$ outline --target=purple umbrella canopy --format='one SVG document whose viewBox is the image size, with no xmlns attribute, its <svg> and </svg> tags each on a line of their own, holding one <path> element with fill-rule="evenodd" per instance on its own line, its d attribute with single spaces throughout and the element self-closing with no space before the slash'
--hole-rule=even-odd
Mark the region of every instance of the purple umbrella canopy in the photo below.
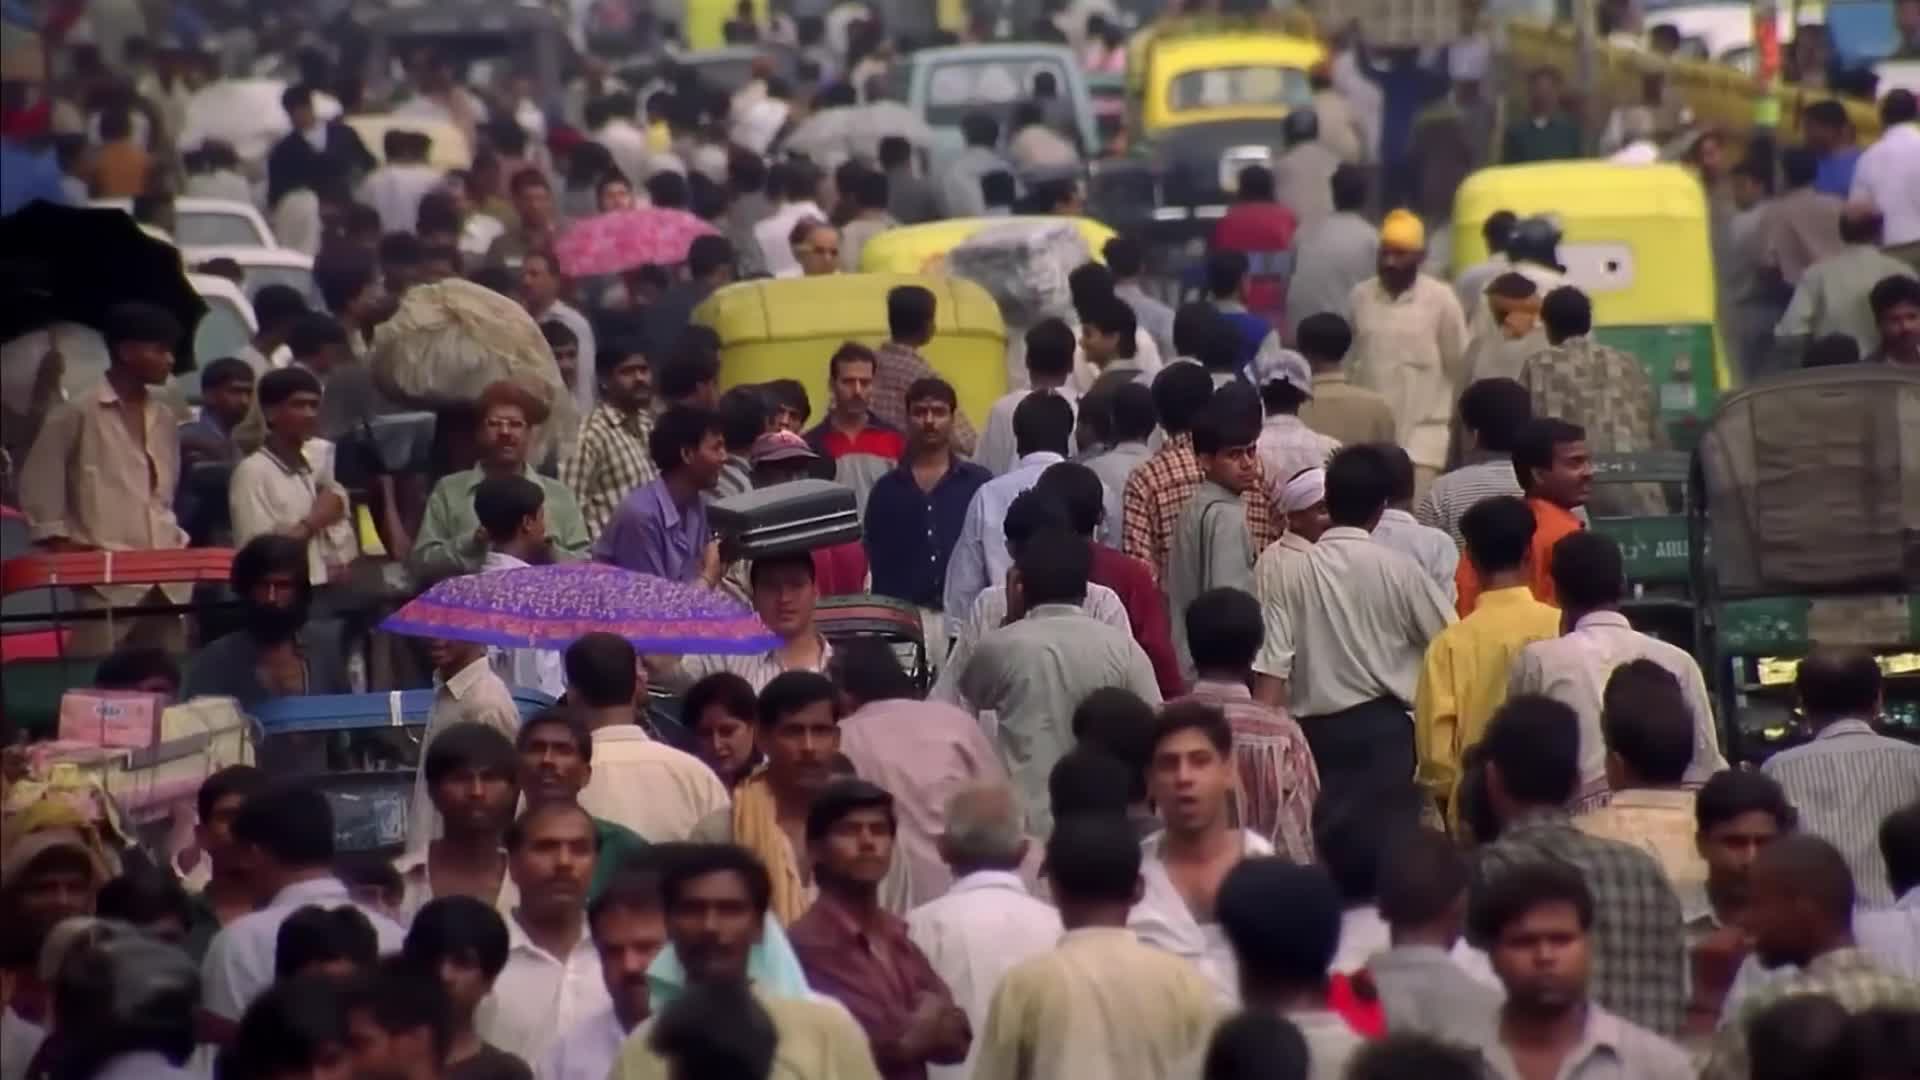
<svg viewBox="0 0 1920 1080">
<path fill-rule="evenodd" d="M 382 622 L 381 629 L 398 634 L 470 641 L 505 647 L 564 649 L 586 633 L 608 632 L 628 640 L 638 651 L 655 653 L 754 654 L 774 648 L 780 642 L 749 607 L 716 591 L 597 563 L 569 563 L 458 576 L 438 583 Z"/>
</svg>

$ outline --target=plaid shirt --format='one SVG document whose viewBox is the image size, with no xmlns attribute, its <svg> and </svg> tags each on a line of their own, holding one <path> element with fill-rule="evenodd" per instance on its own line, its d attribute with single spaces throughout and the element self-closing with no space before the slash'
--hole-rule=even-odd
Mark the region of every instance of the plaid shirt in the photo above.
<svg viewBox="0 0 1920 1080">
<path fill-rule="evenodd" d="M 1221 708 L 1232 729 L 1240 826 L 1254 831 L 1272 843 L 1277 853 L 1303 865 L 1315 862 L 1311 825 L 1313 808 L 1321 786 L 1310 747 L 1300 726 L 1284 711 L 1255 702 L 1245 684 L 1217 682 L 1202 679 L 1182 701 L 1193 701 Z"/>
<path fill-rule="evenodd" d="M 1581 833 L 1562 810 L 1531 811 L 1504 827 L 1497 841 L 1481 849 L 1475 872 L 1474 894 L 1482 891 L 1503 869 L 1527 860 L 1556 859 L 1580 871 L 1594 897 L 1591 994 L 1603 1008 L 1668 1037 L 1679 1033 L 1688 999 L 1686 939 L 1680 904 L 1658 863 L 1638 847 Z M 1493 943 L 1474 941 L 1483 950 Z"/>
<path fill-rule="evenodd" d="M 644 409 L 630 415 L 604 402 L 588 415 L 573 453 L 562 461 L 557 478 L 575 493 L 590 539 L 596 540 L 628 493 L 658 477 L 648 449 L 653 423 L 652 415 Z"/>
<path fill-rule="evenodd" d="M 1205 478 L 1192 446 L 1190 433 L 1170 437 L 1158 452 L 1134 469 L 1127 482 L 1123 502 L 1123 551 L 1146 562 L 1155 571 L 1156 580 L 1165 581 L 1171 552 L 1171 540 L 1177 520 Z M 1254 483 L 1242 495 L 1254 552 L 1259 552 L 1278 539 L 1282 531 L 1272 513 L 1264 467 L 1258 467 Z"/>
<path fill-rule="evenodd" d="M 1732 1021 L 1722 1024 L 1715 1035 L 1710 1058 L 1700 1074 L 1703 1080 L 1745 1080 L 1751 1073 L 1746 1031 L 1751 1020 L 1772 1005 L 1793 995 L 1817 995 L 1831 998 L 1852 1015 L 1883 1007 L 1904 1011 L 1920 1010 L 1920 982 L 1890 973 L 1858 948 L 1850 947 L 1829 951 L 1813 959 L 1803 971 L 1772 981 L 1748 997 Z"/>
<path fill-rule="evenodd" d="M 874 415 L 903 432 L 908 430 L 909 421 L 906 405 L 906 395 L 912 384 L 919 379 L 941 377 L 913 347 L 889 340 L 877 350 L 870 408 Z M 956 409 L 952 436 L 955 449 L 960 456 L 972 457 L 977 441 L 977 433 L 963 412 Z"/>
</svg>

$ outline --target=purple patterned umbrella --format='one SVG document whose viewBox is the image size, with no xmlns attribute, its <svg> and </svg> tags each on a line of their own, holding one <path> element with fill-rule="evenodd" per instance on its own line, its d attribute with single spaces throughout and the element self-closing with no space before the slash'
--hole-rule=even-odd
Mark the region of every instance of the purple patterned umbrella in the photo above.
<svg viewBox="0 0 1920 1080">
<path fill-rule="evenodd" d="M 602 564 L 570 563 L 459 576 L 439 582 L 382 622 L 382 629 L 399 634 L 471 641 L 500 646 L 563 649 L 588 632 L 609 632 L 629 640 L 638 651 L 659 653 L 754 654 L 774 648 L 779 642 L 749 607 L 718 592 Z"/>
</svg>

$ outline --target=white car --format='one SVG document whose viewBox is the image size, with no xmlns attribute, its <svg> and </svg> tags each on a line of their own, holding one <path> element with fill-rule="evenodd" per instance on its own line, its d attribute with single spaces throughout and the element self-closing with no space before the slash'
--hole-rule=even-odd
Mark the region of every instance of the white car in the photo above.
<svg viewBox="0 0 1920 1080">
<path fill-rule="evenodd" d="M 172 239 L 189 263 L 204 261 L 199 251 L 210 248 L 277 248 L 278 244 L 266 220 L 253 205 L 239 201 L 189 197 L 179 197 L 174 200 L 175 228 Z M 131 212 L 131 199 L 92 199 L 88 205 Z"/>
<path fill-rule="evenodd" d="M 277 284 L 293 287 L 316 311 L 325 309 L 314 278 L 312 257 L 291 248 L 216 247 L 195 247 L 186 251 L 190 271 L 200 273 L 207 264 L 218 259 L 231 259 L 241 267 L 245 279 L 241 289 L 250 299 L 264 286 Z"/>
<path fill-rule="evenodd" d="M 1742 2 L 1653 1 L 1645 5 L 1644 24 L 1647 29 L 1663 24 L 1673 26 L 1679 33 L 1682 53 L 1750 71 L 1753 60 L 1753 10 L 1751 4 Z M 1798 22 L 1804 26 L 1824 24 L 1824 4 L 1803 2 L 1798 9 Z M 1794 36 L 1791 12 L 1786 4 L 1777 8 L 1777 27 L 1783 50 Z"/>
</svg>

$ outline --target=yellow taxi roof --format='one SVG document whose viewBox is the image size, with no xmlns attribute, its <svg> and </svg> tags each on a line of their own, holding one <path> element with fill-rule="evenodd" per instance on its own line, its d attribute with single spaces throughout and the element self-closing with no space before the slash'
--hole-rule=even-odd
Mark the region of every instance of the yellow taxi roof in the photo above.
<svg viewBox="0 0 1920 1080">
<path fill-rule="evenodd" d="M 1476 223 L 1500 208 L 1522 216 L 1550 212 L 1568 220 L 1675 218 L 1703 220 L 1708 212 L 1700 183 L 1682 167 L 1669 164 L 1647 165 L 1617 164 L 1601 161 L 1576 161 L 1493 167 L 1474 172 L 1462 183 L 1456 195 L 1454 220 Z"/>
<path fill-rule="evenodd" d="M 890 229 L 870 239 L 863 249 L 860 268 L 864 272 L 918 273 L 981 230 L 995 226 L 1018 222 L 1042 223 L 1063 220 L 1045 216 L 1009 216 L 952 219 Z M 1106 243 L 1117 235 L 1111 228 L 1093 219 L 1077 217 L 1069 219 L 1080 231 L 1095 261 L 1105 262 L 1101 251 Z"/>
<path fill-rule="evenodd" d="M 718 332 L 724 348 L 744 344 L 787 341 L 863 339 L 887 334 L 886 296 L 892 288 L 903 285 L 921 285 L 937 294 L 935 337 L 974 336 L 1003 340 L 1005 331 L 997 304 L 984 288 L 971 280 L 945 275 L 864 272 L 739 282 L 720 289 L 700 305 L 692 318 Z"/>
<path fill-rule="evenodd" d="M 1258 65 L 1270 65 L 1306 70 L 1325 58 L 1325 48 L 1318 42 L 1288 35 L 1253 33 L 1220 33 L 1154 39 L 1152 44 L 1150 64 L 1158 75 L 1185 71 Z"/>
</svg>

